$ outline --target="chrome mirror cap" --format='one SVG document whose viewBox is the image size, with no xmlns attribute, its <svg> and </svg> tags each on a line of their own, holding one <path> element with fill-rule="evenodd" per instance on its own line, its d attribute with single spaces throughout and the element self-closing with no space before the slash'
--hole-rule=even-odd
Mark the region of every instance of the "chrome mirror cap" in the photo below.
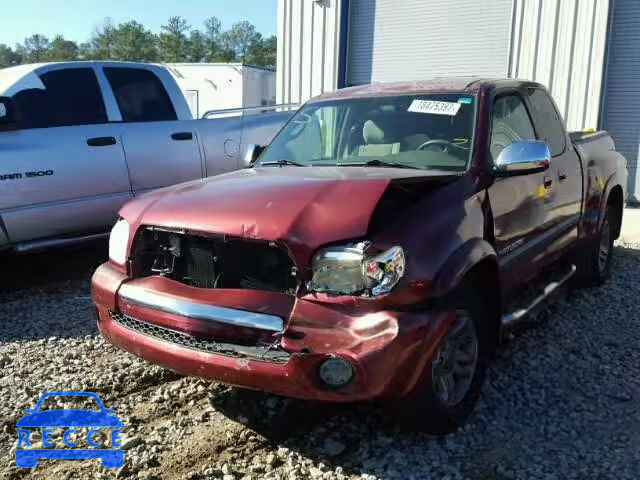
<svg viewBox="0 0 640 480">
<path fill-rule="evenodd" d="M 515 142 L 505 147 L 500 154 L 495 162 L 494 173 L 498 176 L 505 176 L 522 175 L 544 171 L 549 168 L 550 160 L 551 156 L 549 148 L 546 142 L 537 140 L 525 140 Z"/>
<path fill-rule="evenodd" d="M 241 161 L 241 168 L 247 168 L 251 167 L 259 155 L 258 151 L 259 149 L 258 145 L 254 144 L 246 144 L 242 150 Z"/>
</svg>

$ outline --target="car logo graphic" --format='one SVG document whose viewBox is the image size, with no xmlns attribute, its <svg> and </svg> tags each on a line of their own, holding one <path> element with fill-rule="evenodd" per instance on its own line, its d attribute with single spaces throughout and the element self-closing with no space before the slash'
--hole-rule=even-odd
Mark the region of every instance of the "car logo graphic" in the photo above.
<svg viewBox="0 0 640 480">
<path fill-rule="evenodd" d="M 18 432 L 18 448 L 15 453 L 15 462 L 18 467 L 25 468 L 34 468 L 40 458 L 59 459 L 90 459 L 99 458 L 105 468 L 120 468 L 124 462 L 124 451 L 121 447 L 120 433 L 123 423 L 114 415 L 114 410 L 105 408 L 96 393 L 77 391 L 60 391 L 44 393 L 40 398 L 34 408 L 24 410 L 25 415 L 17 422 Z M 77 409 L 64 409 L 39 411 L 43 401 L 48 397 L 64 396 L 87 397 L 93 398 L 99 407 L 100 411 Z M 99 428 L 110 428 L 108 445 L 113 448 L 74 448 L 79 441 L 71 442 L 68 435 L 76 432 L 75 427 L 91 427 L 86 436 L 87 446 L 98 447 L 102 445 L 95 439 L 100 432 Z M 51 440 L 51 428 L 66 428 L 63 437 L 64 445 L 72 448 L 57 449 L 45 447 L 53 447 Z M 32 446 L 29 437 L 32 432 L 26 428 L 41 428 L 42 434 L 42 448 L 19 448 Z"/>
</svg>

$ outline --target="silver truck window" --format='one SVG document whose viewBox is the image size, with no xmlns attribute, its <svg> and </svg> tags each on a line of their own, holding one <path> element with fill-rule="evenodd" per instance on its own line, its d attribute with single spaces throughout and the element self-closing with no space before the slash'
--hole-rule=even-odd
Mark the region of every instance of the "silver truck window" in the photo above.
<svg viewBox="0 0 640 480">
<path fill-rule="evenodd" d="M 113 67 L 105 67 L 104 72 L 113 91 L 123 119 L 124 123 L 143 122 L 168 121 L 177 120 L 177 115 L 170 99 L 163 85 L 154 73 L 146 69 Z"/>
<path fill-rule="evenodd" d="M 44 88 L 30 88 L 19 91 L 12 96 L 14 100 L 20 121 L 20 128 L 25 129 L 97 124 L 107 123 L 107 117 L 102 95 L 93 68 L 65 68 L 44 73 L 39 76 Z"/>
</svg>

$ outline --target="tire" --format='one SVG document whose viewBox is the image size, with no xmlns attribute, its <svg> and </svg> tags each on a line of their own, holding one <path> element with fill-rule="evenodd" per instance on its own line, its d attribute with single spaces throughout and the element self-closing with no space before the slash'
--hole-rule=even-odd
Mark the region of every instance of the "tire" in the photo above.
<svg viewBox="0 0 640 480">
<path fill-rule="evenodd" d="M 609 204 L 606 208 L 602 224 L 595 238 L 588 243 L 584 248 L 579 248 L 576 254 L 576 265 L 577 269 L 575 277 L 575 285 L 578 287 L 590 287 L 602 285 L 609 275 L 613 250 L 614 235 L 612 231 L 613 209 Z"/>
<path fill-rule="evenodd" d="M 440 436 L 455 432 L 467 419 L 472 412 L 479 398 L 486 376 L 488 367 L 495 351 L 496 341 L 492 336 L 494 331 L 491 327 L 493 320 L 489 302 L 483 301 L 477 290 L 465 289 L 463 293 L 463 300 L 459 302 L 460 307 L 456 311 L 456 318 L 441 341 L 436 353 L 425 369 L 422 379 L 412 394 L 395 405 L 397 414 L 402 425 L 406 428 Z M 452 368 L 442 368 L 448 363 L 447 358 L 457 350 L 459 354 L 453 363 L 467 367 L 465 371 L 469 372 L 468 367 L 469 359 L 461 349 L 450 347 L 456 344 L 456 338 L 461 339 L 460 321 L 465 316 L 468 326 L 463 328 L 464 337 L 471 335 L 475 337 L 476 353 L 474 366 L 468 374 L 470 379 L 465 380 L 463 375 L 456 375 L 455 368 L 453 378 L 463 379 L 460 389 L 452 389 L 453 395 L 443 395 L 442 372 Z"/>
</svg>

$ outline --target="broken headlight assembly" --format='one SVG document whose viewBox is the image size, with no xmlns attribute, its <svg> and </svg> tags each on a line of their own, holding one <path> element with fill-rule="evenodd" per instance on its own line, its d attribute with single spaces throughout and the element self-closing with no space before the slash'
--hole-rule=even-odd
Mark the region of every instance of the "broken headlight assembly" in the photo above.
<svg viewBox="0 0 640 480">
<path fill-rule="evenodd" d="M 129 225 L 127 221 L 121 218 L 114 226 L 109 237 L 109 258 L 114 262 L 120 265 L 124 265 L 126 263 L 128 242 L 129 238 Z"/>
<path fill-rule="evenodd" d="M 319 250 L 314 256 L 312 262 L 312 280 L 306 285 L 310 291 L 340 295 L 380 296 L 389 293 L 405 274 L 405 257 L 403 249 L 399 246 L 395 246 L 377 255 L 369 256 L 364 253 L 370 243 L 362 242 L 354 245 L 330 247 Z"/>
</svg>

